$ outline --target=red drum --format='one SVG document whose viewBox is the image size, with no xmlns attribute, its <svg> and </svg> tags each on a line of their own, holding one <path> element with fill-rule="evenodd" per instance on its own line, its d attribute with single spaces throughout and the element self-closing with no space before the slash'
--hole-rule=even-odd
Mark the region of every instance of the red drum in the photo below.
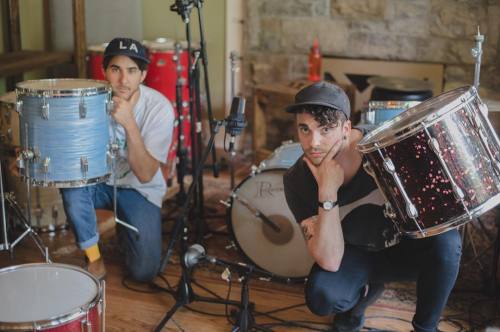
<svg viewBox="0 0 500 332">
<path fill-rule="evenodd" d="M 106 80 L 103 72 L 103 62 L 104 52 L 106 47 L 109 43 L 102 43 L 104 44 L 89 46 L 88 49 L 88 67 L 89 77 L 96 80 Z"/>
<path fill-rule="evenodd" d="M 497 136 L 490 123 L 483 113 L 486 106 L 479 98 L 475 89 L 471 87 L 461 87 L 430 99 L 400 114 L 390 121 L 386 122 L 364 137 L 358 144 L 358 148 L 366 157 L 365 168 L 374 177 L 387 200 L 386 211 L 404 235 L 414 238 L 419 238 L 439 234 L 459 226 L 500 204 L 500 144 Z"/>
<path fill-rule="evenodd" d="M 176 121 L 173 134 L 172 144 L 168 155 L 166 168 L 163 171 L 165 178 L 170 180 L 174 177 L 175 173 L 176 156 L 179 144 L 178 133 L 179 114 L 176 103 L 176 96 L 177 70 L 179 70 L 184 82 L 182 89 L 182 113 L 183 140 L 183 145 L 188 151 L 188 156 L 190 156 L 191 142 L 191 122 L 189 112 L 188 65 L 188 59 L 187 44 L 184 42 L 179 44 L 176 50 L 176 41 L 165 38 L 159 38 L 153 41 L 143 41 L 144 45 L 147 47 L 151 61 L 148 67 L 148 73 L 145 80 L 146 85 L 164 94 L 171 102 L 176 113 Z"/>
<path fill-rule="evenodd" d="M 87 272 L 76 266 L 61 264 L 49 264 L 37 263 L 8 267 L 0 270 L 0 293 L 2 297 L 0 304 L 0 330 L 38 331 L 38 330 L 58 332 L 75 331 L 91 331 L 98 332 L 104 330 L 104 300 L 103 291 L 97 279 Z"/>
</svg>

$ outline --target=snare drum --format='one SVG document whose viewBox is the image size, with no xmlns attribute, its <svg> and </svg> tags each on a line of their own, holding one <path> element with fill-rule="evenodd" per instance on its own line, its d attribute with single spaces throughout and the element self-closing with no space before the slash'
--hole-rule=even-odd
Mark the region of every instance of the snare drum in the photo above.
<svg viewBox="0 0 500 332">
<path fill-rule="evenodd" d="M 380 188 L 388 200 L 386 213 L 395 221 L 402 233 L 414 239 L 439 234 L 459 226 L 480 215 L 500 203 L 500 144 L 497 136 L 490 123 L 483 113 L 485 106 L 479 98 L 475 89 L 471 87 L 463 87 L 450 91 L 421 103 L 380 126 L 362 139 L 358 144 L 358 149 L 365 154 L 367 171 L 375 178 Z"/>
<path fill-rule="evenodd" d="M 106 80 L 103 72 L 103 64 L 104 52 L 108 44 L 107 42 L 102 44 L 89 46 L 88 49 L 88 70 L 90 78 L 97 80 Z"/>
<path fill-rule="evenodd" d="M 36 186 L 77 187 L 104 181 L 109 177 L 110 169 L 108 163 L 109 135 L 107 106 L 111 95 L 111 90 L 105 82 L 81 79 L 49 79 L 41 80 L 25 81 L 17 84 L 18 108 L 20 115 L 20 138 L 22 149 L 30 154 L 29 158 L 25 159 L 24 177 Z"/>
<path fill-rule="evenodd" d="M 16 111 L 16 93 L 13 91 L 0 96 L 0 144 L 4 144 L 10 146 L 19 146 L 19 119 L 18 114 Z"/>
<path fill-rule="evenodd" d="M 0 330 L 42 331 L 104 331 L 104 292 L 97 279 L 87 272 L 75 266 L 60 264 L 43 264 L 30 264 L 8 267 L 0 270 Z"/>
<path fill-rule="evenodd" d="M 261 268 L 270 272 L 279 278 L 287 280 L 294 279 L 301 280 L 307 276 L 313 264 L 313 260 L 308 252 L 302 232 L 292 213 L 288 207 L 284 193 L 283 176 L 286 171 L 302 154 L 301 145 L 288 143 L 276 149 L 269 159 L 265 161 L 241 183 L 236 187 L 232 194 L 230 210 L 228 214 L 229 228 L 238 246 L 248 259 Z M 280 229 L 275 230 L 255 214 L 262 213 Z M 279 164 L 279 160 L 283 160 L 283 164 Z"/>
</svg>

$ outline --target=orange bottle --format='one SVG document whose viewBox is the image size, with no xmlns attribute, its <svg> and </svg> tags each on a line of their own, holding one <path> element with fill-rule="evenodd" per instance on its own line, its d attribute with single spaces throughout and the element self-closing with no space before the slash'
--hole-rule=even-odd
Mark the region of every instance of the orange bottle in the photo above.
<svg viewBox="0 0 500 332">
<path fill-rule="evenodd" d="M 314 38 L 313 44 L 310 51 L 308 63 L 309 70 L 308 75 L 308 80 L 315 82 L 321 80 L 321 55 L 319 47 L 319 42 L 317 37 Z"/>
</svg>

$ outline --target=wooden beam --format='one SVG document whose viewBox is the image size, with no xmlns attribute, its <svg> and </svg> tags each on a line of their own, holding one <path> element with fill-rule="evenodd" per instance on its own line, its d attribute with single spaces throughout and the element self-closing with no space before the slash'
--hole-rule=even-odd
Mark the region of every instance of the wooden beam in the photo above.
<svg viewBox="0 0 500 332">
<path fill-rule="evenodd" d="M 20 21 L 20 13 L 19 0 L 8 0 L 8 22 L 9 40 L 7 44 L 6 51 L 13 52 L 21 50 L 21 44 Z"/>
<path fill-rule="evenodd" d="M 50 0 L 43 0 L 43 14 L 44 44 L 44 50 L 47 51 L 51 51 L 53 46 L 52 35 L 52 33 L 50 5 Z"/>
<path fill-rule="evenodd" d="M 85 59 L 86 55 L 86 45 L 85 22 L 85 0 L 73 0 L 73 13 L 74 35 L 74 58 L 77 69 L 78 77 L 83 78 L 87 77 L 86 68 L 86 63 Z"/>
</svg>

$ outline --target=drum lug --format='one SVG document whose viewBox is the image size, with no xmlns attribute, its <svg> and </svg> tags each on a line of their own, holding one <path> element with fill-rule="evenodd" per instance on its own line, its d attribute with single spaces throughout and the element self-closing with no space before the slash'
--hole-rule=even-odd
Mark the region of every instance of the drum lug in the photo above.
<svg viewBox="0 0 500 332">
<path fill-rule="evenodd" d="M 51 157 L 48 157 L 44 158 L 42 166 L 42 172 L 46 174 L 49 172 L 50 158 Z"/>
<path fill-rule="evenodd" d="M 22 116 L 22 110 L 23 102 L 22 100 L 18 100 L 17 102 L 16 100 L 16 112 L 20 115 L 18 116 Z"/>
<path fill-rule="evenodd" d="M 392 160 L 388 157 L 384 157 L 383 156 L 384 169 L 389 173 L 390 173 L 393 178 L 405 201 L 406 205 L 406 212 L 410 218 L 414 219 L 418 217 L 418 212 L 415 206 L 411 201 L 403 186 L 400 178 L 395 169 L 395 166 Z M 381 154 L 380 150 L 379 151 Z"/>
<path fill-rule="evenodd" d="M 84 98 L 82 98 L 79 105 L 79 111 L 80 119 L 82 119 L 86 117 L 87 113 L 87 108 L 83 99 Z"/>
<path fill-rule="evenodd" d="M 464 206 L 465 210 L 468 211 L 467 207 L 465 206 L 464 199 L 465 195 L 463 191 L 456 183 L 442 155 L 439 143 L 436 138 L 432 137 L 427 128 L 424 129 L 429 138 L 428 143 L 431 148 L 436 155 L 447 176 L 449 180 L 455 195 L 457 199 L 461 201 Z"/>
<path fill-rule="evenodd" d="M 12 128 L 8 128 L 7 133 L 7 139 L 9 143 L 12 143 L 13 139 L 13 133 Z"/>
<path fill-rule="evenodd" d="M 395 220 L 397 216 L 392 206 L 389 202 L 386 202 L 384 205 L 383 213 L 385 217 L 391 219 L 391 220 Z"/>
<path fill-rule="evenodd" d="M 109 116 L 109 114 L 111 114 L 114 109 L 114 101 L 112 100 L 106 100 L 106 110 Z"/>
<path fill-rule="evenodd" d="M 47 99 L 47 95 L 48 94 L 44 93 L 41 107 L 41 115 L 42 119 L 47 120 L 49 119 L 49 113 L 50 107 L 48 103 L 47 102 L 46 97 Z"/>
<path fill-rule="evenodd" d="M 83 174 L 83 176 L 85 179 L 88 171 L 88 160 L 86 156 L 81 156 L 80 160 L 81 164 L 81 170 Z"/>
<path fill-rule="evenodd" d="M 368 174 L 373 177 L 375 177 L 375 174 L 373 169 L 369 161 L 367 160 L 366 159 L 363 163 L 363 167 Z"/>
</svg>

